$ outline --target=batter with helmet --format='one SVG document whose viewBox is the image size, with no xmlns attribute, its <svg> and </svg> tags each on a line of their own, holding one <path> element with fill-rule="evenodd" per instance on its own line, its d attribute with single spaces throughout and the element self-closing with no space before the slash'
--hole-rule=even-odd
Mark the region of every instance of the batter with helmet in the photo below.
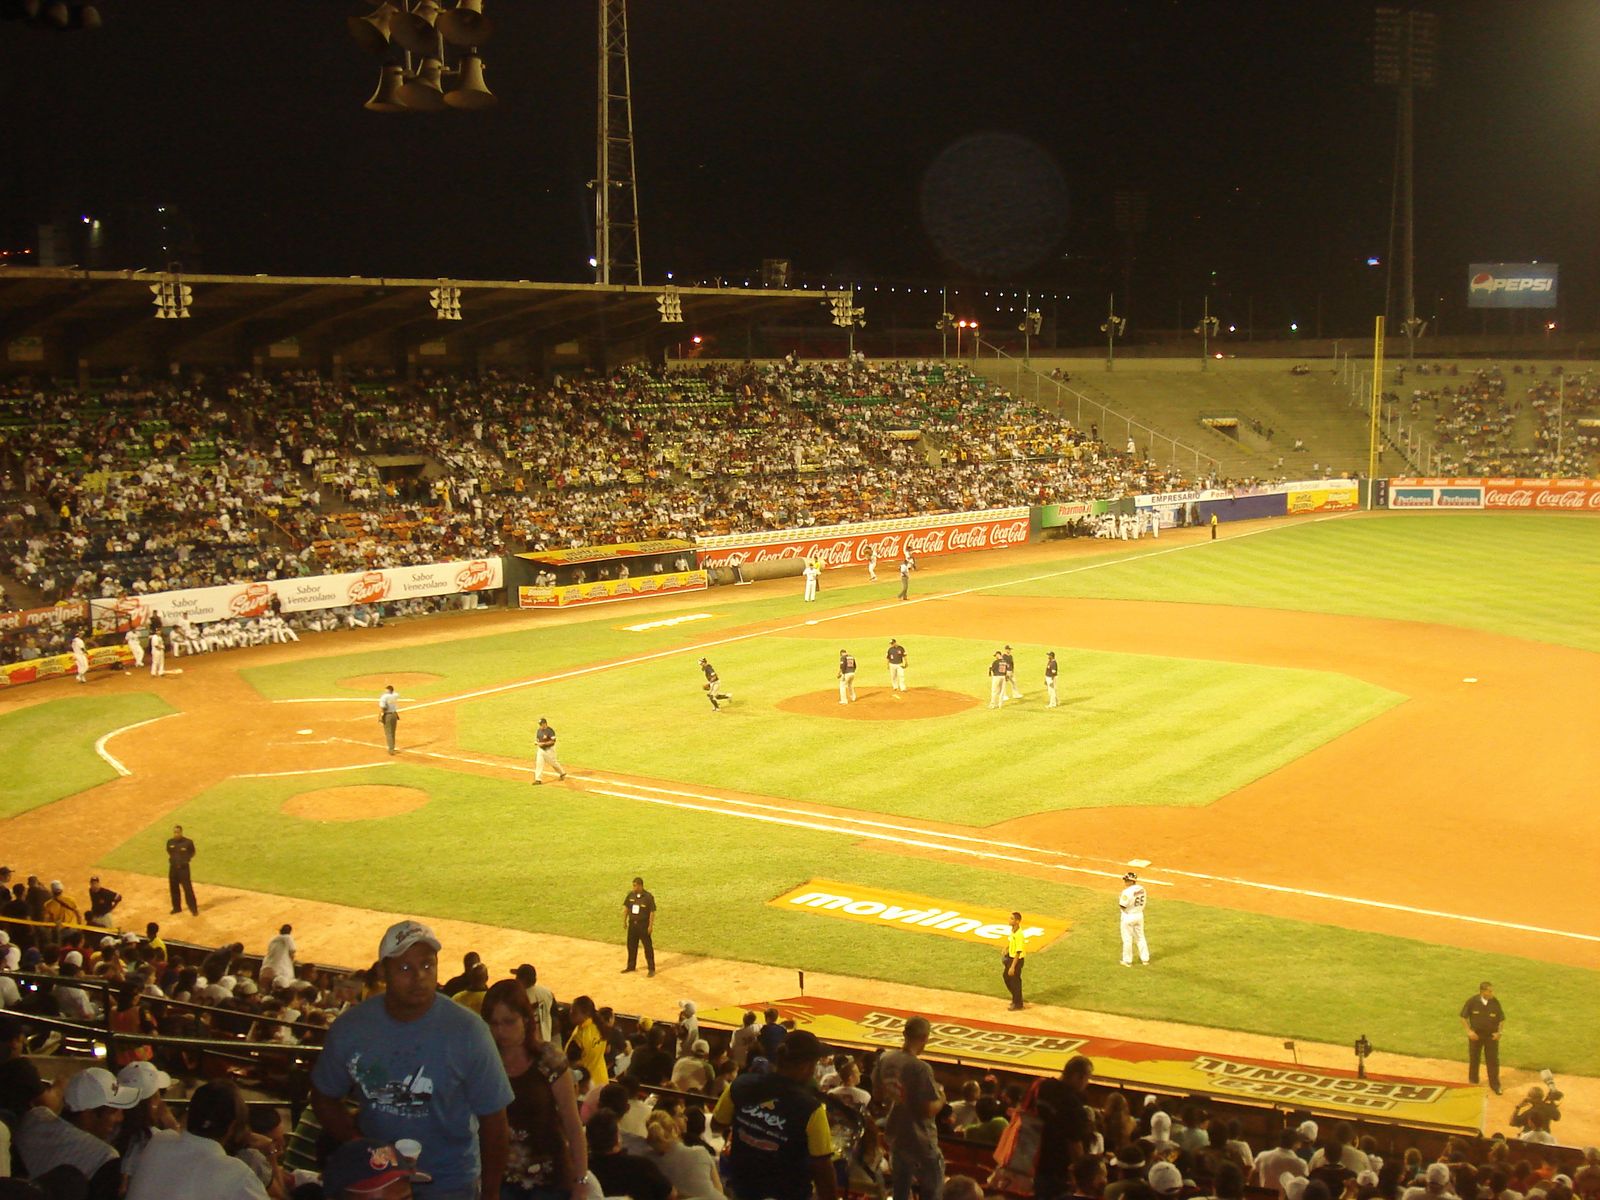
<svg viewBox="0 0 1600 1200">
<path fill-rule="evenodd" d="M 1131 967 L 1134 947 L 1136 943 L 1141 965 L 1149 965 L 1149 950 L 1146 940 L 1144 922 L 1147 898 L 1146 890 L 1138 881 L 1136 873 L 1129 871 L 1123 877 L 1124 887 L 1119 898 L 1122 947 L 1121 966 Z"/>
</svg>

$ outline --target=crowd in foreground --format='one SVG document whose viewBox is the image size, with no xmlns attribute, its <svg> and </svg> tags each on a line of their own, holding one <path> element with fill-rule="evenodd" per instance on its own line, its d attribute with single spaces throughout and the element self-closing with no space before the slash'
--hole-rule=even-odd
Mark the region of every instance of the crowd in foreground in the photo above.
<svg viewBox="0 0 1600 1200">
<path fill-rule="evenodd" d="M 1414 1149 L 1387 1154 L 1348 1125 L 1289 1114 L 1271 1145 L 1251 1146 L 1237 1121 L 1211 1114 L 1203 1100 L 1134 1099 L 1095 1083 L 1093 1062 L 1080 1056 L 1030 1087 L 968 1072 L 958 1080 L 927 1061 L 928 1020 L 905 1020 L 900 1047 L 865 1054 L 828 1047 L 776 1011 L 749 1012 L 731 1037 L 702 1034 L 694 1002 L 682 1001 L 675 1022 L 636 1021 L 631 1032 L 585 994 L 561 1005 L 530 963 L 501 978 L 474 952 L 441 981 L 441 943 L 425 925 L 405 920 L 387 929 L 370 970 L 342 973 L 300 964 L 291 926 L 284 925 L 259 957 L 233 942 L 190 962 L 169 951 L 156 924 L 142 936 L 104 932 L 121 898 L 91 880 L 87 917 L 65 887 L 30 878 L 0 915 L 0 966 L 23 976 L 0 975 L 3 1007 L 95 1022 L 95 993 L 111 997 L 114 1038 L 109 1058 L 62 1081 L 41 1078 L 19 1018 L 0 1013 L 0 1108 L 7 1115 L 0 1164 L 26 1171 L 35 1196 L 154 1197 L 497 1197 L 501 1200 L 811 1200 L 832 1200 L 846 1193 L 926 1200 L 981 1200 L 987 1192 L 1091 1200 L 1240 1200 L 1248 1186 L 1291 1200 L 1562 1200 L 1600 1195 L 1600 1150 L 1569 1177 L 1543 1152 L 1560 1107 L 1536 1087 L 1512 1115 L 1518 1137 L 1447 1141 L 1433 1162 Z M 275 1042 L 287 1061 L 316 1054 L 308 1073 L 256 1066 L 249 1083 L 309 1086 L 309 1101 L 292 1127 L 274 1105 L 245 1106 L 236 1082 L 220 1077 L 198 1085 L 180 1107 L 176 1093 L 204 1075 L 196 1050 L 159 1042 L 157 1034 Z"/>
<path fill-rule="evenodd" d="M 180 380 L 125 379 L 88 394 L 47 381 L 19 380 L 0 387 L 0 568 L 48 602 L 481 557 L 502 552 L 813 525 L 1165 490 L 1189 481 L 1125 450 L 1114 448 L 956 365 L 851 362 L 708 366 L 671 372 L 641 367 L 548 381 L 499 375 L 425 378 L 416 383 L 376 377 L 337 382 L 309 371 L 267 376 L 195 374 Z"/>
</svg>

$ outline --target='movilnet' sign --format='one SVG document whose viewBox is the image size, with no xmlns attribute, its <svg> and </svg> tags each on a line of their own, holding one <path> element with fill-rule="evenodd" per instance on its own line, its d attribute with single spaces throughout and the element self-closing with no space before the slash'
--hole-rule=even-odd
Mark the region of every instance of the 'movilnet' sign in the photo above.
<svg viewBox="0 0 1600 1200">
<path fill-rule="evenodd" d="M 1518 308 L 1551 309 L 1557 307 L 1559 265 L 1554 263 L 1474 263 L 1469 266 L 1468 306 L 1474 308 Z"/>
</svg>

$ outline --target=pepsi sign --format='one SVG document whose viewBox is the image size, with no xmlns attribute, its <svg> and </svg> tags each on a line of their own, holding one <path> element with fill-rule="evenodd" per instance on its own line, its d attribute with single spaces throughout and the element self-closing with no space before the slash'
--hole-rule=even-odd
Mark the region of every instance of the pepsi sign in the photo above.
<svg viewBox="0 0 1600 1200">
<path fill-rule="evenodd" d="M 1468 306 L 1472 308 L 1519 308 L 1552 309 L 1557 307 L 1559 264 L 1539 263 L 1474 263 L 1469 268 Z"/>
</svg>

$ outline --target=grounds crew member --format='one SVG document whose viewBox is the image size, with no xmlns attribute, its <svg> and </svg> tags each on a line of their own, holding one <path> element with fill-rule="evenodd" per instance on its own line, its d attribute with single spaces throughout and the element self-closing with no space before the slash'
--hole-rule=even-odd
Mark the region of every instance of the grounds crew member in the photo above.
<svg viewBox="0 0 1600 1200">
<path fill-rule="evenodd" d="M 1011 997 L 1010 1010 L 1023 1010 L 1022 975 L 1026 952 L 1025 937 L 1021 929 L 1022 920 L 1020 912 L 1012 912 L 1010 922 L 1010 929 L 1003 952 L 1003 979 Z"/>
</svg>

